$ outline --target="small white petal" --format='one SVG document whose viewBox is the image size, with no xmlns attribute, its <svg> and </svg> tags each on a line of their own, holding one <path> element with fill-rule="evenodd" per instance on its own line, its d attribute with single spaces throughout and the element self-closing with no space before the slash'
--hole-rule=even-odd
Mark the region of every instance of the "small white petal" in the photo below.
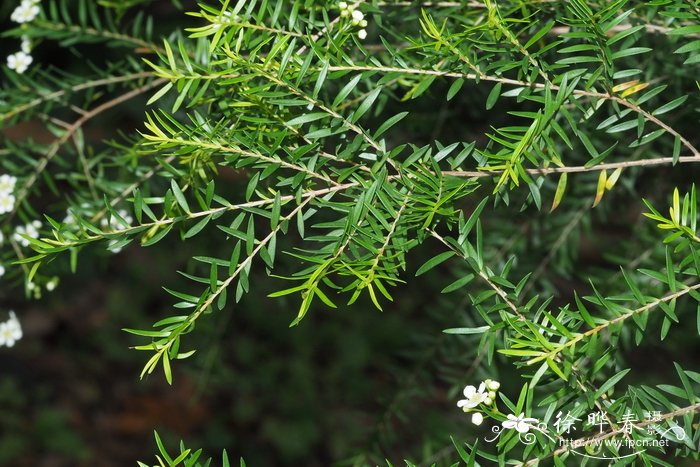
<svg viewBox="0 0 700 467">
<path fill-rule="evenodd" d="M 517 423 L 515 427 L 518 432 L 523 433 L 527 433 L 529 430 L 529 425 L 528 425 L 522 421 L 521 421 Z"/>
</svg>

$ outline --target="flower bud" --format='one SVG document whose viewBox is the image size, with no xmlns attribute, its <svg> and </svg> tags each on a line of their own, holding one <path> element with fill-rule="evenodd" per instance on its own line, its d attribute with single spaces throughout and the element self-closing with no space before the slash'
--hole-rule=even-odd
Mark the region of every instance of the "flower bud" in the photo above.
<svg viewBox="0 0 700 467">
<path fill-rule="evenodd" d="M 472 415 L 471 420 L 471 422 L 475 425 L 481 425 L 481 424 L 483 421 L 483 416 L 480 412 L 476 412 Z"/>
</svg>

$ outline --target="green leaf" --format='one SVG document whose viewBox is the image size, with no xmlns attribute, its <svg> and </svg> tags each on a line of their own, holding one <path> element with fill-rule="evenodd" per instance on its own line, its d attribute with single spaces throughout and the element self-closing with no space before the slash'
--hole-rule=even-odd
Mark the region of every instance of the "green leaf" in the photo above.
<svg viewBox="0 0 700 467">
<path fill-rule="evenodd" d="M 601 170 L 599 176 L 598 181 L 595 198 L 592 207 L 596 207 L 602 199 L 605 191 L 607 179 L 607 174 L 606 170 Z"/>
<path fill-rule="evenodd" d="M 619 372 L 610 378 L 607 379 L 594 394 L 594 399 L 597 400 L 605 394 L 619 382 L 625 376 L 629 373 L 630 369 L 626 369 Z"/>
<path fill-rule="evenodd" d="M 418 270 L 415 275 L 419 276 L 432 269 L 448 259 L 456 255 L 453 251 L 448 251 L 440 254 L 432 258 L 422 265 Z"/>
<path fill-rule="evenodd" d="M 168 82 L 160 89 L 147 101 L 147 105 L 151 105 L 152 104 L 161 98 L 173 87 L 173 83 L 172 82 Z"/>
<path fill-rule="evenodd" d="M 342 88 L 336 97 L 332 104 L 332 107 L 338 107 L 356 87 L 362 76 L 358 74 L 349 82 Z"/>
<path fill-rule="evenodd" d="M 500 96 L 502 86 L 502 82 L 498 82 L 492 89 L 489 94 L 487 98 L 486 105 L 486 109 L 489 110 L 493 108 L 497 101 Z"/>
<path fill-rule="evenodd" d="M 173 178 L 171 181 L 171 188 L 174 196 L 177 202 L 185 213 L 190 213 L 190 209 L 186 199 L 183 193 L 178 185 Z"/>
<path fill-rule="evenodd" d="M 536 33 L 527 41 L 523 47 L 524 49 L 528 49 L 543 37 L 551 30 L 555 23 L 554 21 L 550 21 Z"/>
<path fill-rule="evenodd" d="M 463 85 L 465 81 L 461 78 L 457 78 L 451 85 L 447 93 L 447 98 L 446 96 L 447 101 L 449 101 L 459 92 Z"/>
<path fill-rule="evenodd" d="M 163 228 L 158 231 L 153 235 L 149 237 L 145 237 L 142 241 L 142 246 L 150 246 L 158 242 L 166 236 L 174 226 L 176 224 L 168 224 Z"/>
<path fill-rule="evenodd" d="M 375 133 L 374 136 L 375 139 L 379 138 L 380 136 L 409 114 L 409 112 L 401 112 L 386 120 L 384 123 L 382 123 Z"/>
<path fill-rule="evenodd" d="M 700 50 L 700 40 L 695 40 L 681 47 L 674 51 L 674 53 L 679 54 L 693 52 L 699 50 Z"/>
<path fill-rule="evenodd" d="M 193 237 L 199 233 L 208 224 L 212 217 L 212 215 L 207 215 L 190 228 L 184 235 L 184 239 L 187 239 Z"/>
<path fill-rule="evenodd" d="M 449 293 L 457 290 L 468 284 L 470 282 L 475 278 L 475 274 L 469 274 L 465 276 L 458 279 L 449 285 L 444 288 L 440 293 Z"/>
<path fill-rule="evenodd" d="M 323 112 L 316 112 L 312 113 L 308 113 L 294 118 L 288 121 L 286 125 L 292 126 L 296 126 L 315 121 L 319 120 L 328 116 L 328 114 Z"/>
<path fill-rule="evenodd" d="M 561 174 L 556 190 L 553 202 L 551 207 L 550 212 L 554 211 L 560 204 L 566 189 L 568 174 L 565 172 Z"/>
<path fill-rule="evenodd" d="M 357 122 L 372 106 L 384 88 L 380 87 L 377 87 L 366 97 L 357 109 L 353 114 L 350 120 L 352 124 L 353 123 Z"/>
<path fill-rule="evenodd" d="M 663 105 L 652 112 L 652 115 L 657 116 L 666 113 L 675 109 L 684 103 L 688 99 L 688 94 L 683 96 L 679 97 L 668 103 Z"/>
<path fill-rule="evenodd" d="M 164 354 L 162 358 L 162 362 L 165 378 L 169 385 L 172 385 L 172 372 L 168 355 Z M 173 464 L 176 465 L 178 464 Z"/>
</svg>

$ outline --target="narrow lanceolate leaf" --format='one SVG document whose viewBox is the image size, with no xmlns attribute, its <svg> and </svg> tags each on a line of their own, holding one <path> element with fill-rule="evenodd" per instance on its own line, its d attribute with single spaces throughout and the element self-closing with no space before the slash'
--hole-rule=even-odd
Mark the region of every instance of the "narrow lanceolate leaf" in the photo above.
<svg viewBox="0 0 700 467">
<path fill-rule="evenodd" d="M 178 204 L 184 212 L 189 213 L 190 209 L 187 201 L 182 191 L 175 180 L 171 178 L 171 187 L 174 196 Z"/>
<path fill-rule="evenodd" d="M 630 369 L 626 369 L 619 372 L 610 378 L 606 380 L 594 394 L 594 399 L 599 399 L 602 395 L 606 394 L 608 390 L 612 389 L 621 379 L 629 373 Z"/>
<path fill-rule="evenodd" d="M 459 78 L 460 79 L 455 80 L 450 87 L 447 93 L 446 99 L 449 101 L 459 92 L 463 85 L 465 81 L 463 79 Z"/>
<path fill-rule="evenodd" d="M 353 123 L 357 122 L 366 112 L 368 112 L 383 89 L 381 87 L 377 87 L 367 96 L 357 109 L 352 116 L 351 121 Z"/>
<path fill-rule="evenodd" d="M 489 94 L 487 98 L 486 105 L 486 109 L 489 110 L 493 108 L 498 100 L 499 99 L 502 86 L 502 82 L 498 82 L 492 89 Z"/>
<path fill-rule="evenodd" d="M 609 191 L 613 188 L 619 177 L 622 171 L 622 167 L 618 167 L 620 168 L 615 169 L 611 175 L 612 176 L 608 177 L 605 183 L 605 188 L 608 192 Z"/>
<path fill-rule="evenodd" d="M 596 207 L 599 204 L 603 197 L 606 187 L 607 178 L 607 174 L 606 170 L 601 170 L 598 181 L 595 198 L 592 207 Z"/>
<path fill-rule="evenodd" d="M 563 172 L 557 185 L 557 186 L 553 202 L 551 207 L 550 212 L 554 211 L 560 204 L 566 189 L 568 174 Z"/>
<path fill-rule="evenodd" d="M 147 105 L 151 105 L 162 97 L 173 87 L 173 83 L 172 82 L 168 82 L 160 89 L 148 100 Z"/>
<path fill-rule="evenodd" d="M 687 99 L 689 95 L 685 95 L 663 105 L 652 112 L 653 115 L 657 116 L 666 113 L 675 109 L 684 103 Z"/>
<path fill-rule="evenodd" d="M 432 258 L 425 263 L 420 267 L 416 273 L 416 276 L 419 276 L 432 269 L 448 259 L 456 255 L 451 251 L 447 251 L 449 252 L 444 252 Z"/>
</svg>

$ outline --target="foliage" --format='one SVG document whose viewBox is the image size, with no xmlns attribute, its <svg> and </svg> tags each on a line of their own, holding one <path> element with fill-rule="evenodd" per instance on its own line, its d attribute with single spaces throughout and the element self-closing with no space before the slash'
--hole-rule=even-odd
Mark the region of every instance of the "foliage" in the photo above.
<svg viewBox="0 0 700 467">
<path fill-rule="evenodd" d="M 309 1 L 226 1 L 201 3 L 184 17 L 181 30 L 160 32 L 142 2 L 44 2 L 39 18 L 7 32 L 7 37 L 27 36 L 37 49 L 52 41 L 76 53 L 95 44 L 111 47 L 109 55 L 78 70 L 35 67 L 24 73 L 6 71 L 0 119 L 5 128 L 21 122 L 41 122 L 52 136 L 49 143 L 3 135 L 2 168 L 18 178 L 13 209 L 0 219 L 7 246 L 1 261 L 15 265 L 3 279 L 38 297 L 40 288 L 103 251 L 114 253 L 133 245 L 157 248 L 167 238 L 178 238 L 193 256 L 182 274 L 188 284 L 163 289 L 175 299 L 174 311 L 147 328 L 124 329 L 142 339 L 135 348 L 146 355 L 141 378 L 160 369 L 172 385 L 174 365 L 199 350 L 190 343 L 201 321 L 241 300 L 253 287 L 252 270 L 263 269 L 276 286 L 269 299 L 295 301 L 290 326 L 304 325 L 307 315 L 364 302 L 388 314 L 402 283 L 421 285 L 415 276 L 450 271 L 436 310 L 466 309 L 445 333 L 474 349 L 473 364 L 447 379 L 454 389 L 494 370 L 517 375 L 492 404 L 471 407 L 499 424 L 521 413 L 551 426 L 562 412 L 581 418 L 593 411 L 609 415 L 608 429 L 583 440 L 592 450 L 595 441 L 617 436 L 632 441 L 661 435 L 672 441 L 670 446 L 632 452 L 610 445 L 591 452 L 619 462 L 670 465 L 672 458 L 698 458 L 700 430 L 695 429 L 700 373 L 684 368 L 695 362 L 667 363 L 676 374 L 652 383 L 621 354 L 677 332 L 694 343 L 700 330 L 697 179 L 697 63 L 700 59 L 700 5 L 677 0 L 627 1 L 350 2 L 344 5 Z M 580 461 L 573 447 L 559 444 L 561 432 L 534 431 L 528 444 L 511 431 L 494 444 L 458 442 L 424 456 L 427 464 L 458 456 L 469 465 L 523 461 L 530 465 L 549 458 L 557 466 Z M 87 137 L 87 124 L 122 103 L 148 93 L 144 125 L 96 143 Z M 596 238 L 603 268 L 580 262 L 581 244 Z M 44 223 L 38 239 L 15 230 L 40 218 Z M 363 453 L 350 461 L 359 465 L 377 463 L 376 453 Z M 659 412 L 658 432 L 650 432 L 646 414 Z M 173 462 L 157 437 L 162 466 Z M 464 127 L 469 115 L 476 123 L 484 114 L 484 128 Z M 637 422 L 629 432 L 618 421 L 629 415 Z M 669 346 L 670 359 L 683 360 L 683 349 Z M 436 248 L 427 261 L 415 262 L 426 248 Z M 602 226 L 618 228 L 620 238 L 607 234 Z M 182 446 L 177 461 L 193 455 Z"/>
</svg>

